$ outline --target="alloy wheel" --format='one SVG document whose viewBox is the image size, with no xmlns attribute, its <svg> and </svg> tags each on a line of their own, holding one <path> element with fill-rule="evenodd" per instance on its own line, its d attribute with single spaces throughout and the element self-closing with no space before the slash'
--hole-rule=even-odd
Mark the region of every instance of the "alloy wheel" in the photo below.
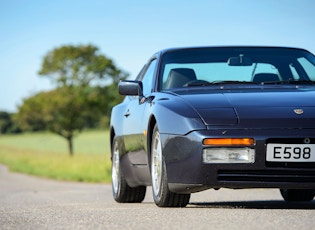
<svg viewBox="0 0 315 230">
<path fill-rule="evenodd" d="M 120 163 L 118 146 L 117 142 L 115 142 L 114 147 L 112 162 L 112 185 L 113 191 L 116 195 L 117 194 L 119 189 L 120 167 Z"/>
<path fill-rule="evenodd" d="M 153 138 L 151 162 L 152 176 L 152 185 L 154 194 L 157 195 L 159 194 L 161 188 L 162 174 L 162 150 L 161 146 L 160 135 L 158 131 L 157 130 L 154 134 Z"/>
</svg>

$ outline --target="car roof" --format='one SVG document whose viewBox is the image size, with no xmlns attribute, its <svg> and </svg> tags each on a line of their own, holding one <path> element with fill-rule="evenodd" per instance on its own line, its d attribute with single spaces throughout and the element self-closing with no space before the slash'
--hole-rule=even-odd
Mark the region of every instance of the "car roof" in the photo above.
<svg viewBox="0 0 315 230">
<path fill-rule="evenodd" d="M 292 50 L 297 50 L 309 52 L 310 51 L 305 50 L 305 49 L 293 47 L 277 46 L 197 46 L 193 47 L 193 46 L 191 47 L 179 47 L 169 48 L 163 49 L 155 53 L 155 55 L 162 55 L 166 53 L 182 50 L 199 49 L 273 49 Z"/>
</svg>

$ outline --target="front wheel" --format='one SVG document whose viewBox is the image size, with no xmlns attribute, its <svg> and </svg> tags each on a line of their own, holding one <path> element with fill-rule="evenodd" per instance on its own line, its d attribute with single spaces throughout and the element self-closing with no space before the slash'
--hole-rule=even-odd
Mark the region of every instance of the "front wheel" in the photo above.
<svg viewBox="0 0 315 230">
<path fill-rule="evenodd" d="M 280 189 L 280 192 L 284 200 L 290 202 L 308 202 L 313 200 L 315 194 L 315 190 L 307 189 Z"/>
<path fill-rule="evenodd" d="M 112 189 L 114 200 L 120 203 L 139 203 L 143 201 L 145 197 L 146 191 L 146 187 L 144 186 L 135 187 L 135 188 L 129 186 L 126 181 L 122 170 L 121 171 L 120 157 L 120 153 L 118 144 L 117 140 L 114 140 L 113 144 L 112 155 Z"/>
<path fill-rule="evenodd" d="M 153 198 L 157 206 L 162 207 L 185 207 L 189 202 L 190 194 L 180 194 L 171 192 L 168 187 L 167 174 L 166 167 L 164 159 L 162 152 L 162 148 L 159 131 L 157 125 L 155 125 L 153 132 L 151 147 L 151 174 L 152 184 Z"/>
</svg>

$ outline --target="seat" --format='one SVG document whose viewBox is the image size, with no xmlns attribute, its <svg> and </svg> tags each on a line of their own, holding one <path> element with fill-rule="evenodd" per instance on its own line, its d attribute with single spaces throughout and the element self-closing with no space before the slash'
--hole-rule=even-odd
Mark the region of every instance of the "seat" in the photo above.
<svg viewBox="0 0 315 230">
<path fill-rule="evenodd" d="M 167 89 L 174 88 L 178 88 L 182 87 L 186 84 L 191 81 L 197 80 L 196 75 L 193 69 L 187 68 L 176 68 L 170 70 L 167 81 L 165 87 Z"/>
<path fill-rule="evenodd" d="M 253 78 L 253 82 L 259 83 L 266 82 L 280 81 L 279 76 L 277 74 L 269 73 L 258 73 L 260 74 L 255 74 Z"/>
</svg>

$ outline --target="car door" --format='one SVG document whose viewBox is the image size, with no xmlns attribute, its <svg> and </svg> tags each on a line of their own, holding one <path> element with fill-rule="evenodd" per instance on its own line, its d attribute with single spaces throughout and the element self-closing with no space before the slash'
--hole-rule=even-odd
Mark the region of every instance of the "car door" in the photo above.
<svg viewBox="0 0 315 230">
<path fill-rule="evenodd" d="M 144 133 L 147 128 L 147 122 L 143 118 L 145 109 L 148 104 L 148 100 L 146 100 L 150 95 L 152 91 L 153 85 L 154 74 L 156 69 L 156 59 L 154 59 L 149 62 L 145 71 L 136 79 L 142 81 L 143 89 L 143 96 L 129 96 L 129 102 L 126 108 L 124 115 L 124 142 L 126 151 L 132 164 L 139 165 L 147 165 L 148 163 L 147 155 L 145 152 L 145 146 L 146 142 Z"/>
</svg>

